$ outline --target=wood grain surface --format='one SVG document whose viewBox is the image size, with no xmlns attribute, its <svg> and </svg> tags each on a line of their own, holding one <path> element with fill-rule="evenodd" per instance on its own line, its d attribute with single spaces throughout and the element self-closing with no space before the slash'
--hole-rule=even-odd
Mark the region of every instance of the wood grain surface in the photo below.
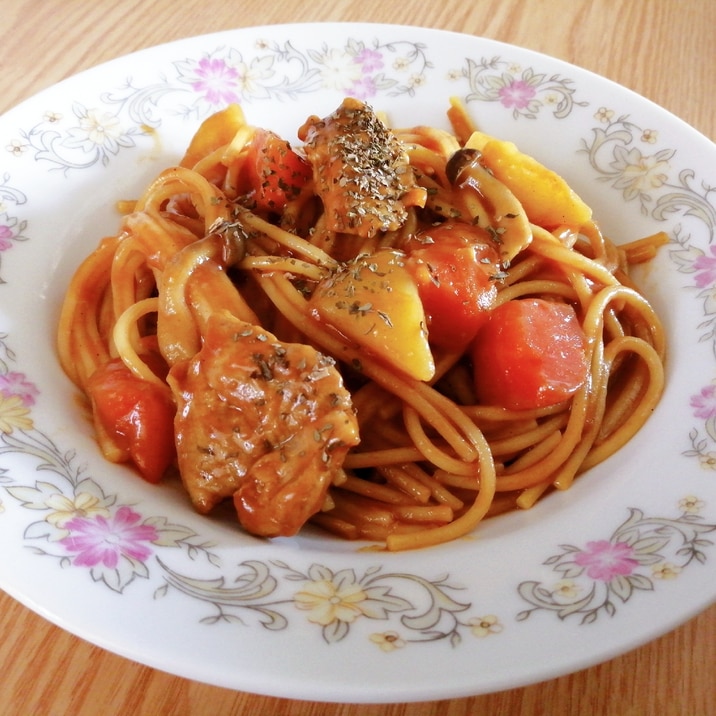
<svg viewBox="0 0 716 716">
<path fill-rule="evenodd" d="M 189 36 L 242 26 L 319 20 L 389 22 L 456 30 L 512 43 L 566 60 L 623 84 L 679 116 L 712 140 L 716 137 L 714 90 L 716 4 L 710 0 L 449 0 L 421 2 L 319 0 L 275 2 L 271 0 L 151 0 L 3 0 L 0 9 L 0 113 L 67 76 L 135 50 Z M 176 677 L 129 661 L 82 641 L 45 620 L 0 592 L 0 713 L 10 716 L 178 715 L 365 716 L 515 716 L 584 714 L 618 716 L 710 716 L 716 713 L 716 605 L 655 641 L 598 666 L 550 681 L 499 693 L 447 701 L 382 705 L 325 704 L 266 697 L 218 688 Z"/>
</svg>

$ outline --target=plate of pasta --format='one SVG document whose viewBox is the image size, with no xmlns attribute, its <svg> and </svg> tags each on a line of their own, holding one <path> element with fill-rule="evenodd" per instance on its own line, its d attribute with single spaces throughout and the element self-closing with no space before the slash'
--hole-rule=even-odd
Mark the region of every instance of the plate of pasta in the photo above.
<svg viewBox="0 0 716 716">
<path fill-rule="evenodd" d="M 187 678 L 269 695 L 339 702 L 419 701 L 490 692 L 552 678 L 612 658 L 686 621 L 716 599 L 716 307 L 715 145 L 673 116 L 624 88 L 556 59 L 481 38 L 405 26 L 338 24 L 248 28 L 178 41 L 114 60 L 49 88 L 0 118 L 5 158 L 0 190 L 0 524 L 4 552 L 0 587 L 60 626 L 123 656 Z"/>
</svg>

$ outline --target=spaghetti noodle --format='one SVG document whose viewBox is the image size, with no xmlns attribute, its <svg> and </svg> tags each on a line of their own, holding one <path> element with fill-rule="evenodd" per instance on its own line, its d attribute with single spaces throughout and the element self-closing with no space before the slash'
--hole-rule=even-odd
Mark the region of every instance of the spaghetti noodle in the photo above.
<svg viewBox="0 0 716 716">
<path fill-rule="evenodd" d="M 109 461 L 132 461 L 147 480 L 156 482 L 177 469 L 195 508 L 204 513 L 232 498 L 242 527 L 261 536 L 291 535 L 308 521 L 344 538 L 381 541 L 390 551 L 422 547 L 464 537 L 489 515 L 533 505 L 547 490 L 568 488 L 577 475 L 613 454 L 640 429 L 657 403 L 663 387 L 664 334 L 656 313 L 628 278 L 630 263 L 650 259 L 665 238 L 660 234 L 618 247 L 602 235 L 588 208 L 562 179 L 510 144 L 477 131 L 459 102 L 448 109 L 453 132 L 423 126 L 391 130 L 364 104 L 349 98 L 328 118 L 310 117 L 299 131 L 300 147 L 248 124 L 235 104 L 204 121 L 179 165 L 161 172 L 123 218 L 120 233 L 104 239 L 79 267 L 65 297 L 58 332 L 58 351 L 65 372 L 90 399 L 99 445 Z"/>
</svg>

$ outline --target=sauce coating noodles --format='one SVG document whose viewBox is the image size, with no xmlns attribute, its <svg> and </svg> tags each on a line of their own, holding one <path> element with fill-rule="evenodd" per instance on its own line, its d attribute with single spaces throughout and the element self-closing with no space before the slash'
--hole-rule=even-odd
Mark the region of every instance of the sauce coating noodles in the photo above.
<svg viewBox="0 0 716 716">
<path fill-rule="evenodd" d="M 657 234 L 619 247 L 603 236 L 589 209 L 561 178 L 509 143 L 478 132 L 458 101 L 448 109 L 453 132 L 425 126 L 389 130 L 366 105 L 348 99 L 329 118 L 310 117 L 299 130 L 299 146 L 246 123 L 240 107 L 232 105 L 203 122 L 180 164 L 162 172 L 123 216 L 119 234 L 105 238 L 77 270 L 65 298 L 58 330 L 58 351 L 64 370 L 91 401 L 99 445 L 109 461 L 133 461 L 146 479 L 154 482 L 177 469 L 195 508 L 206 514 L 224 499 L 233 499 L 241 525 L 259 536 L 293 535 L 308 521 L 344 538 L 379 541 L 392 551 L 423 547 L 467 536 L 484 518 L 515 508 L 528 508 L 550 489 L 567 489 L 576 476 L 613 454 L 642 427 L 663 390 L 665 339 L 658 316 L 629 279 L 629 264 L 650 259 L 666 237 Z M 557 336 L 529 332 L 537 320 L 560 321 Z"/>
</svg>

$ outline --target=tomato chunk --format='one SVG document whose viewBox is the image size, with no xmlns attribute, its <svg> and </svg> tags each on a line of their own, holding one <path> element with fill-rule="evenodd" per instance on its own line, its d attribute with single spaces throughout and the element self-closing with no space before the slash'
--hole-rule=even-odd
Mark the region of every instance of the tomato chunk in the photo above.
<svg viewBox="0 0 716 716">
<path fill-rule="evenodd" d="M 135 376 L 118 358 L 98 369 L 88 380 L 87 392 L 92 404 L 94 417 L 101 430 L 112 439 L 117 448 L 126 453 L 138 469 L 142 477 L 149 482 L 157 483 L 174 458 L 175 452 L 173 423 L 176 409 L 168 391 L 158 385 Z"/>
<path fill-rule="evenodd" d="M 278 213 L 282 211 L 289 200 L 297 196 L 301 188 L 312 176 L 312 169 L 307 160 L 292 149 L 290 143 L 269 130 L 257 129 L 249 148 L 245 166 L 245 179 L 248 185 L 248 191 L 257 211 Z"/>
<path fill-rule="evenodd" d="M 456 223 L 440 225 L 419 234 L 410 241 L 407 247 L 408 254 L 406 265 L 414 277 L 426 316 L 429 341 L 435 346 L 458 350 L 468 345 L 487 318 L 497 295 L 497 289 L 493 278 L 498 269 L 499 257 L 487 233 L 477 226 Z"/>
<path fill-rule="evenodd" d="M 479 331 L 471 348 L 476 392 L 480 403 L 499 406 L 511 409 L 533 409 L 552 405 L 568 399 L 585 383 L 588 371 L 586 348 L 587 341 L 574 310 L 570 305 L 534 298 L 510 300 L 493 310 L 484 326 Z"/>
</svg>

